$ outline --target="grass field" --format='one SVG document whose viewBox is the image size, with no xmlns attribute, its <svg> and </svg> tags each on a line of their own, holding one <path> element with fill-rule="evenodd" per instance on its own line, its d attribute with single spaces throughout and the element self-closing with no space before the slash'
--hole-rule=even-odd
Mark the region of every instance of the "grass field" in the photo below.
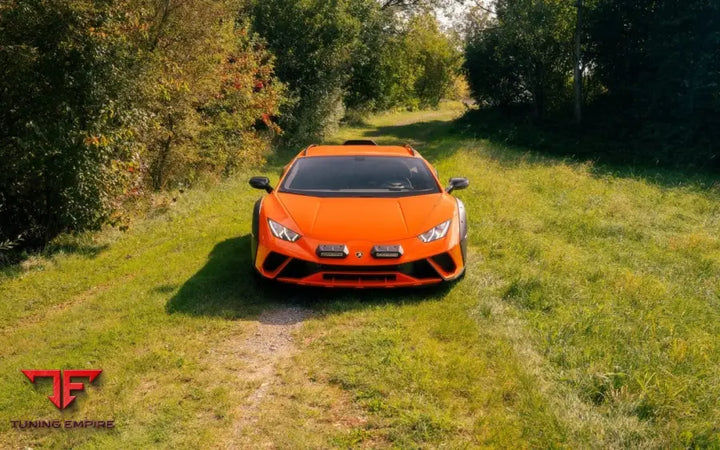
<svg viewBox="0 0 720 450">
<path fill-rule="evenodd" d="M 679 173 L 621 170 L 536 155 L 531 148 L 512 148 L 476 133 L 471 121 L 454 121 L 462 107 L 449 103 L 439 111 L 387 114 L 372 118 L 365 126 L 341 129 L 334 139 L 371 138 L 383 143 L 410 142 L 438 168 L 442 178 L 467 175 L 472 186 L 458 193 L 469 209 L 470 263 L 466 279 L 450 287 L 409 291 L 321 291 L 257 285 L 249 271 L 249 232 L 252 206 L 259 194 L 247 185 L 248 174 L 182 195 L 167 211 L 137 222 L 125 234 L 114 230 L 58 241 L 52 250 L 0 274 L 0 447 L 74 446 L 79 447 L 324 447 L 383 446 L 412 447 L 720 447 L 720 186 L 702 178 L 687 179 Z M 19 370 L 102 368 L 104 373 L 62 413 L 47 400 L 49 383 L 30 384 Z M 116 419 L 114 430 L 20 430 L 11 428 L 10 420 L 58 419 Z M 277 156 L 263 171 L 275 181 L 283 158 Z"/>
</svg>

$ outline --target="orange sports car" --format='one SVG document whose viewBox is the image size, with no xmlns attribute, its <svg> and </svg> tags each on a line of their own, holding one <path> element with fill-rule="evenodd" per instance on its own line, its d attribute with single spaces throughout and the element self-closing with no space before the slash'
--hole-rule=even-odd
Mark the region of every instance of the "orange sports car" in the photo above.
<svg viewBox="0 0 720 450">
<path fill-rule="evenodd" d="M 283 170 L 277 188 L 271 187 L 268 177 L 254 177 L 249 181 L 252 187 L 265 190 L 268 194 L 256 202 L 253 213 L 251 250 L 254 268 L 262 277 L 293 284 L 332 287 L 385 287 L 418 286 L 454 280 L 463 275 L 465 270 L 467 230 L 466 212 L 462 202 L 449 194 L 454 190 L 466 188 L 470 182 L 465 178 L 451 178 L 448 188 L 443 188 L 433 167 L 410 146 L 380 146 L 371 141 L 349 141 L 342 145 L 322 146 L 312 145 L 298 154 Z"/>
</svg>

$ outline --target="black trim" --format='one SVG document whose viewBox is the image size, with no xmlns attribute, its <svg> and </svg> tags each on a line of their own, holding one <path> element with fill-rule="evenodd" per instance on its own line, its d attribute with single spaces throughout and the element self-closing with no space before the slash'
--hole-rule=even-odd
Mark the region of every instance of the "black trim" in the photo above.
<svg viewBox="0 0 720 450">
<path fill-rule="evenodd" d="M 407 263 L 392 265 L 372 265 L 364 266 L 344 265 L 322 264 L 296 259 L 292 259 L 280 272 L 277 277 L 282 278 L 301 279 L 319 272 L 338 273 L 378 273 L 399 272 L 410 276 L 417 279 L 442 279 L 442 277 L 433 267 L 428 261 L 424 259 Z"/>
<path fill-rule="evenodd" d="M 288 258 L 287 256 L 275 252 L 271 252 L 265 259 L 263 263 L 263 269 L 267 272 L 272 272 L 278 269 Z"/>
<path fill-rule="evenodd" d="M 377 146 L 377 144 L 375 141 L 367 139 L 354 139 L 352 140 L 348 140 L 343 143 L 344 146 L 364 145 Z"/>
<path fill-rule="evenodd" d="M 286 194 L 301 195 L 301 196 L 321 198 L 398 198 L 425 195 L 436 195 L 440 193 L 435 191 L 395 192 L 391 191 L 387 192 L 371 193 L 353 193 L 329 191 L 325 192 L 315 192 L 311 193 L 302 191 L 295 191 L 284 189 L 278 192 Z"/>
<path fill-rule="evenodd" d="M 323 258 L 330 258 L 339 259 L 346 258 L 349 253 L 347 246 L 343 244 L 320 244 L 316 249 L 316 256 Z"/>
<path fill-rule="evenodd" d="M 331 273 L 327 273 L 323 275 L 323 279 L 330 281 L 379 281 L 381 282 L 396 281 L 396 274 L 347 274 Z"/>
<path fill-rule="evenodd" d="M 446 190 L 447 193 L 451 193 L 455 190 L 459 190 L 467 188 L 469 185 L 469 179 L 462 177 L 454 177 L 449 180 L 450 183 Z"/>
<path fill-rule="evenodd" d="M 441 253 L 443 254 L 436 255 L 431 258 L 433 262 L 440 266 L 444 271 L 450 273 L 456 271 L 456 265 L 449 253 Z"/>
<path fill-rule="evenodd" d="M 464 204 L 461 200 L 456 198 L 458 208 L 459 226 L 459 235 L 461 247 L 462 256 L 463 260 L 463 264 L 465 264 L 467 255 L 467 239 L 468 235 L 466 211 Z"/>
<path fill-rule="evenodd" d="M 273 188 L 270 184 L 268 177 L 262 176 L 255 176 L 250 178 L 249 183 L 250 186 L 256 189 L 260 189 L 264 190 L 268 193 L 272 193 Z"/>
<path fill-rule="evenodd" d="M 253 266 L 255 266 L 257 256 L 257 252 L 259 237 L 259 220 L 260 210 L 263 198 L 259 198 L 254 205 L 252 218 L 251 235 L 251 259 L 253 263 Z"/>
</svg>

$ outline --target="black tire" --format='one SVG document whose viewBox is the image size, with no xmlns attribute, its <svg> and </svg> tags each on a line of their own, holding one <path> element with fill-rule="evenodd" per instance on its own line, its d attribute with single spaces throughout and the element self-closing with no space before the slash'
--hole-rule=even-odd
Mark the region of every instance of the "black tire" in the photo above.
<svg viewBox="0 0 720 450">
<path fill-rule="evenodd" d="M 256 272 L 255 266 L 257 254 L 259 234 L 259 221 L 260 209 L 262 201 L 262 197 L 256 201 L 253 210 L 251 233 L 251 243 L 250 247 L 251 255 L 251 260 L 253 271 Z"/>
</svg>

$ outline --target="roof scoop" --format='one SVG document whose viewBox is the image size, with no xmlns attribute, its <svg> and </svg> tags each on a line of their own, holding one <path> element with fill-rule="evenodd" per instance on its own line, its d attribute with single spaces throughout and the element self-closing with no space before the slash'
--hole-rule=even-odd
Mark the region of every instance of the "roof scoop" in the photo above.
<svg viewBox="0 0 720 450">
<path fill-rule="evenodd" d="M 348 140 L 343 143 L 344 147 L 345 146 L 370 145 L 375 146 L 378 144 L 374 141 L 372 140 Z"/>
</svg>

